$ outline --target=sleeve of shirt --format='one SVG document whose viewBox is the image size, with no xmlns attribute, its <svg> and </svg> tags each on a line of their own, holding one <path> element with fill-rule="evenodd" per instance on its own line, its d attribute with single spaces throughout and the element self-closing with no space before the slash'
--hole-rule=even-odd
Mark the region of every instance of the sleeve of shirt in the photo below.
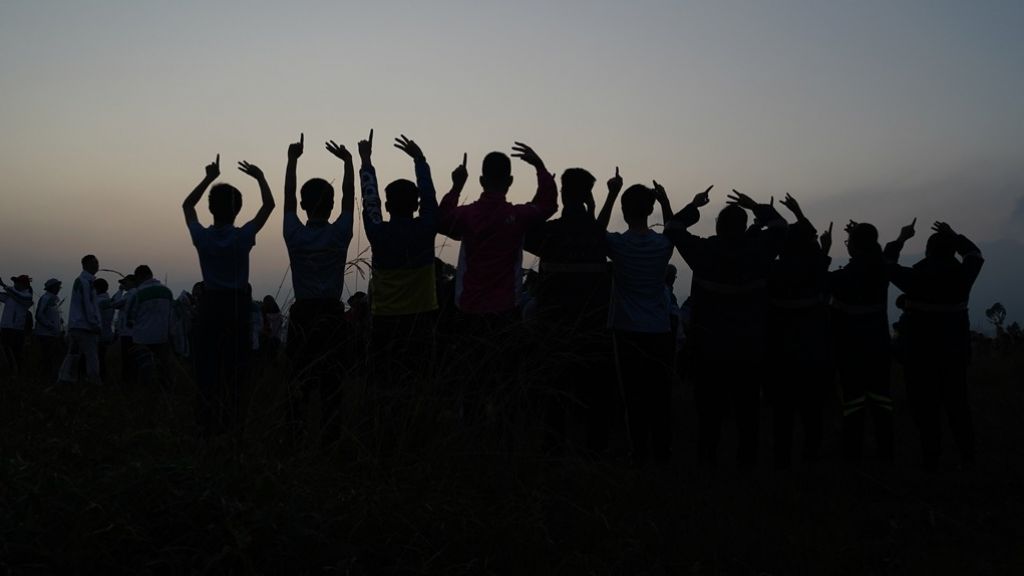
<svg viewBox="0 0 1024 576">
<path fill-rule="evenodd" d="M 984 259 L 981 250 L 971 241 L 963 235 L 958 235 L 956 243 L 956 248 L 963 260 L 963 267 L 965 274 L 965 280 L 968 287 L 973 286 L 984 264 Z"/>
<path fill-rule="evenodd" d="M 88 286 L 83 286 L 83 303 L 85 307 L 85 317 L 90 326 L 97 328 L 101 327 L 101 320 L 99 307 L 96 292 L 91 281 Z"/>
<path fill-rule="evenodd" d="M 339 240 L 343 241 L 346 245 L 350 242 L 353 235 L 354 227 L 354 220 L 352 212 L 347 212 L 340 215 L 338 219 L 332 224 L 334 230 L 337 235 Z"/>
<path fill-rule="evenodd" d="M 428 221 L 435 224 L 437 215 L 438 205 L 436 195 L 436 190 L 433 183 L 429 165 L 424 158 L 415 162 L 415 169 L 417 181 L 417 186 L 420 193 L 420 218 Z"/>
<path fill-rule="evenodd" d="M 238 229 L 239 234 L 244 246 L 251 247 L 256 245 L 256 237 L 260 227 L 257 223 L 251 220 Z"/>
<path fill-rule="evenodd" d="M 545 170 L 537 170 L 538 188 L 532 200 L 527 204 L 516 206 L 517 216 L 529 226 L 535 225 L 545 221 L 552 217 L 558 210 L 557 197 L 557 187 L 553 176 Z"/>
<path fill-rule="evenodd" d="M 296 231 L 302 227 L 302 225 L 296 213 L 292 212 L 286 212 L 283 221 L 283 236 L 287 243 Z"/>
<path fill-rule="evenodd" d="M 467 228 L 467 207 L 458 205 L 461 191 L 453 189 L 444 196 L 439 204 L 437 216 L 438 226 L 438 231 L 442 234 L 456 240 L 461 240 Z"/>
<path fill-rule="evenodd" d="M 197 221 L 187 221 L 187 226 L 193 245 L 198 247 L 202 244 L 205 228 Z"/>
<path fill-rule="evenodd" d="M 361 194 L 363 205 L 363 224 L 368 239 L 372 242 L 376 240 L 377 233 L 383 221 L 381 210 L 381 204 L 375 170 L 372 166 L 361 168 L 359 172 Z"/>
</svg>

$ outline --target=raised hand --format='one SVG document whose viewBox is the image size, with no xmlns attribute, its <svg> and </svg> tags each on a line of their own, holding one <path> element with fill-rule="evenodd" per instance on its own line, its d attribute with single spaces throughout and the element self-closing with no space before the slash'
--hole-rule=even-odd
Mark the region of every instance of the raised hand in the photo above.
<svg viewBox="0 0 1024 576">
<path fill-rule="evenodd" d="M 208 164 L 205 168 L 206 178 L 211 181 L 217 178 L 220 174 L 219 157 L 219 152 L 216 156 L 216 159 L 214 163 Z"/>
<path fill-rule="evenodd" d="M 293 143 L 289 145 L 287 152 L 287 156 L 289 160 L 296 160 L 303 154 L 304 146 L 304 133 L 300 133 L 300 138 L 299 142 Z"/>
<path fill-rule="evenodd" d="M 799 218 L 803 218 L 803 213 L 801 208 L 798 202 L 788 193 L 787 193 L 784 199 L 779 203 L 785 207 L 796 216 Z"/>
<path fill-rule="evenodd" d="M 419 146 L 413 141 L 409 139 L 403 134 L 400 138 L 396 138 L 394 146 L 408 155 L 415 160 L 421 160 L 425 158 Z"/>
<path fill-rule="evenodd" d="M 933 224 L 932 229 L 935 233 L 952 235 L 956 234 L 954 230 L 947 223 L 938 221 Z"/>
<path fill-rule="evenodd" d="M 513 149 L 512 157 L 519 158 L 526 162 L 538 170 L 545 170 L 543 161 L 532 148 L 520 142 L 515 142 L 512 151 Z"/>
<path fill-rule="evenodd" d="M 623 187 L 623 180 L 619 172 L 619 167 L 615 167 L 615 175 L 607 181 L 607 188 L 610 194 L 618 194 Z"/>
<path fill-rule="evenodd" d="M 737 205 L 748 210 L 752 210 L 758 206 L 757 202 L 748 196 L 733 189 L 732 194 L 728 196 L 727 203 L 731 205 Z"/>
<path fill-rule="evenodd" d="M 714 185 L 711 185 L 704 191 L 695 195 L 691 203 L 698 208 L 702 207 L 706 205 L 710 202 L 709 194 L 712 189 Z"/>
<path fill-rule="evenodd" d="M 451 176 L 454 187 L 461 189 L 468 179 L 467 160 L 467 154 L 464 152 L 462 163 L 459 165 L 452 171 Z"/>
<path fill-rule="evenodd" d="M 911 223 L 901 228 L 899 235 L 899 239 L 902 241 L 908 240 L 914 237 L 916 233 L 915 227 L 916 223 L 916 216 Z"/>
<path fill-rule="evenodd" d="M 367 140 L 361 140 L 358 144 L 358 152 L 362 161 L 365 163 L 369 162 L 372 154 L 373 136 L 373 129 L 371 129 Z"/>
<path fill-rule="evenodd" d="M 852 232 L 856 227 L 860 223 L 853 221 L 852 219 L 847 222 L 846 226 L 845 224 L 844 230 L 847 234 L 852 233 Z"/>
<path fill-rule="evenodd" d="M 824 232 L 820 235 L 820 244 L 822 252 L 826 255 L 829 253 L 832 245 L 833 223 L 831 221 L 828 230 Z"/>
<path fill-rule="evenodd" d="M 239 164 L 239 170 L 248 175 L 259 181 L 265 180 L 264 174 L 260 168 L 255 165 L 249 163 L 245 161 L 241 161 Z"/>
<path fill-rule="evenodd" d="M 352 155 L 346 148 L 344 145 L 339 145 L 332 140 L 324 144 L 326 149 L 332 154 L 348 164 L 352 159 Z"/>
<path fill-rule="evenodd" d="M 668 200 L 668 196 L 666 191 L 664 187 L 655 181 L 653 181 L 653 189 L 655 198 L 659 203 L 664 202 Z"/>
</svg>

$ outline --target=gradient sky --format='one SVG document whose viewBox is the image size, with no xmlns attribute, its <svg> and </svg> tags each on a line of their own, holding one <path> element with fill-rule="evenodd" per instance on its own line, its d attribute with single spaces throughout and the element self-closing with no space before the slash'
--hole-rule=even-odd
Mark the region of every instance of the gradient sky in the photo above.
<svg viewBox="0 0 1024 576">
<path fill-rule="evenodd" d="M 252 281 L 258 293 L 274 293 L 287 267 L 280 212 L 286 146 L 304 131 L 307 145 L 298 176 L 340 180 L 340 166 L 319 144 L 332 138 L 351 147 L 374 127 L 378 173 L 382 180 L 412 176 L 411 162 L 389 144 L 401 132 L 423 146 L 442 194 L 463 151 L 470 153 L 471 179 L 463 198 L 476 199 L 479 162 L 487 151 L 525 140 L 539 152 L 553 171 L 583 165 L 603 183 L 619 165 L 627 184 L 658 179 L 679 207 L 710 183 L 717 186 L 699 231 L 707 232 L 730 187 L 763 199 L 792 192 L 819 226 L 852 218 L 875 222 L 887 239 L 915 215 L 922 224 L 907 253 L 923 250 L 925 224 L 940 217 L 982 243 L 1003 243 L 1011 255 L 1024 233 L 1024 1 L 662 2 L 435 0 L 431 2 L 220 2 L 162 1 L 118 2 L 0 1 L 0 274 L 32 274 L 38 291 L 49 276 L 73 279 L 82 253 L 94 252 L 103 266 L 125 271 L 146 262 L 177 291 L 200 278 L 179 205 L 217 152 L 221 154 L 223 179 L 240 186 L 246 198 L 242 218 L 251 217 L 259 201 L 255 183 L 233 168 L 243 158 L 264 168 L 280 205 L 252 251 Z M 536 182 L 526 165 L 518 164 L 512 200 L 524 201 Z M 349 256 L 353 258 L 366 239 L 355 238 Z M 348 285 L 365 289 L 366 281 L 351 277 Z M 454 260 L 451 241 L 441 255 Z M 1006 292 L 1020 294 L 1023 283 L 1015 283 Z"/>
</svg>

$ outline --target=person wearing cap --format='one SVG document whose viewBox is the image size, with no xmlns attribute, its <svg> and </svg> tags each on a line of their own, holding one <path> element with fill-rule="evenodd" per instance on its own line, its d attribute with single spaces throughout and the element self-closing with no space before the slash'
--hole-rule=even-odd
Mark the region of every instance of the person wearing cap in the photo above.
<svg viewBox="0 0 1024 576">
<path fill-rule="evenodd" d="M 74 283 L 69 311 L 69 349 L 60 370 L 59 381 L 65 383 L 76 383 L 78 378 L 78 363 L 80 358 L 84 357 L 86 364 L 86 375 L 89 382 L 100 383 L 100 374 L 98 348 L 101 331 L 101 315 L 94 287 L 95 275 L 99 269 L 99 263 L 97 257 L 90 254 L 82 258 L 82 272 Z"/>
<path fill-rule="evenodd" d="M 172 306 L 174 298 L 172 292 L 158 280 L 154 278 L 151 269 L 146 265 L 140 265 L 135 270 L 134 275 L 139 284 L 137 289 L 129 298 L 125 308 L 127 315 L 127 324 L 132 330 L 133 349 L 132 354 L 135 359 L 140 379 L 144 384 L 153 384 L 156 380 L 159 361 L 164 355 L 169 341 Z"/>
<path fill-rule="evenodd" d="M 136 377 L 136 365 L 131 356 L 132 340 L 132 330 L 127 323 L 127 314 L 125 308 L 129 298 L 134 294 L 137 286 L 136 277 L 132 274 L 128 274 L 119 280 L 119 290 L 111 299 L 111 305 L 117 312 L 115 327 L 116 339 L 119 344 L 121 363 L 121 382 L 123 386 L 133 383 Z"/>
<path fill-rule="evenodd" d="M 4 304 L 3 312 L 0 316 L 0 350 L 15 372 L 20 368 L 22 363 L 24 342 L 32 320 L 29 311 L 34 301 L 31 285 L 32 279 L 26 275 L 11 277 L 13 286 L 9 286 L 0 278 L 0 303 Z"/>
<path fill-rule="evenodd" d="M 61 344 L 64 330 L 60 312 L 60 301 L 58 295 L 63 284 L 57 279 L 50 278 L 44 285 L 44 292 L 36 305 L 34 334 L 40 350 L 40 362 L 43 373 L 54 378 L 61 352 Z"/>
</svg>

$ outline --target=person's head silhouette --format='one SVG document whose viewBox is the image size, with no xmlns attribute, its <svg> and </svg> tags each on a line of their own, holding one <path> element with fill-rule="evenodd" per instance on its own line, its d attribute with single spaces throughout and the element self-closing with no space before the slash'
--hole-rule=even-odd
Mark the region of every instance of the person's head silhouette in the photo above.
<svg viewBox="0 0 1024 576">
<path fill-rule="evenodd" d="M 655 202 L 655 194 L 653 190 L 641 184 L 635 184 L 626 189 L 622 194 L 621 205 L 623 216 L 628 225 L 646 225 L 648 217 L 652 214 Z"/>
<path fill-rule="evenodd" d="M 94 289 L 97 294 L 106 294 L 109 289 L 109 284 L 105 279 L 99 278 L 93 284 Z"/>
<path fill-rule="evenodd" d="M 149 266 L 145 265 L 139 265 L 135 270 L 133 274 L 139 284 L 147 281 L 153 278 L 153 274 Z"/>
<path fill-rule="evenodd" d="M 416 184 L 409 180 L 405 179 L 399 179 L 392 182 L 385 187 L 385 208 L 392 218 L 411 218 L 419 207 L 419 190 Z"/>
<path fill-rule="evenodd" d="M 848 230 L 847 250 L 850 258 L 873 257 L 881 254 L 881 248 L 878 239 L 878 230 L 874 225 L 866 223 L 857 223 Z"/>
<path fill-rule="evenodd" d="M 215 225 L 229 225 L 233 224 L 242 206 L 242 196 L 239 190 L 230 184 L 220 183 L 215 185 L 210 189 L 209 196 L 209 209 L 214 218 Z"/>
<path fill-rule="evenodd" d="M 300 191 L 300 205 L 306 213 L 308 220 L 328 220 L 332 212 L 334 201 L 334 190 L 332 184 L 321 178 L 313 178 L 304 183 Z"/>
<path fill-rule="evenodd" d="M 930 259 L 950 259 L 955 257 L 956 251 L 956 239 L 955 235 L 945 232 L 935 232 L 928 238 L 926 246 L 926 257 Z"/>
<path fill-rule="evenodd" d="M 720 211 L 716 221 L 716 233 L 719 237 L 728 238 L 736 238 L 741 236 L 746 232 L 748 219 L 746 210 L 740 206 L 735 204 L 729 204 Z"/>
<path fill-rule="evenodd" d="M 85 256 L 81 259 L 82 269 L 90 274 L 94 275 L 98 272 L 99 268 L 99 263 L 97 257 L 90 254 Z"/>
<path fill-rule="evenodd" d="M 513 180 L 511 173 L 511 159 L 504 153 L 495 151 L 486 155 L 483 161 L 481 174 L 479 181 L 484 191 L 504 195 L 507 193 L 512 184 Z"/>
<path fill-rule="evenodd" d="M 561 176 L 561 199 L 565 211 L 577 211 L 585 209 L 586 202 L 592 199 L 592 189 L 596 180 L 594 176 L 586 170 L 581 168 L 571 168 L 564 171 Z"/>
</svg>

